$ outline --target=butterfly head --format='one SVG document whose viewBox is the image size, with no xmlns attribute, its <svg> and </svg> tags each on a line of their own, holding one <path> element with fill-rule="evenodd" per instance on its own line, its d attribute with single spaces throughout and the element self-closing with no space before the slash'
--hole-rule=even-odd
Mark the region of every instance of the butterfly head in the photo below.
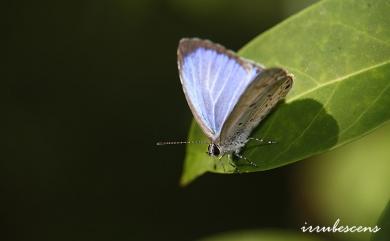
<svg viewBox="0 0 390 241">
<path fill-rule="evenodd" d="M 221 154 L 221 149 L 217 144 L 213 143 L 211 143 L 210 145 L 209 143 L 207 154 L 213 157 L 219 157 Z"/>
</svg>

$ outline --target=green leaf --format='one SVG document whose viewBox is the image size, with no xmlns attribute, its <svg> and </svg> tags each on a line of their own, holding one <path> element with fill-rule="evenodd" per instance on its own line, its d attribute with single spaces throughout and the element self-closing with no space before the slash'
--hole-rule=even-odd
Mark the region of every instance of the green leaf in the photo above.
<svg viewBox="0 0 390 241">
<path fill-rule="evenodd" d="M 297 232 L 289 232 L 278 230 L 253 230 L 249 231 L 239 231 L 226 233 L 217 235 L 200 240 L 203 241 L 257 241 L 261 240 L 270 241 L 319 241 L 323 239 L 318 238 L 318 235 L 312 235 L 314 234 L 309 235 Z"/>
<path fill-rule="evenodd" d="M 378 225 L 377 226 L 382 229 L 378 232 L 373 234 L 371 240 L 374 241 L 386 241 L 390 240 L 390 201 L 389 201 L 385 209 L 381 215 L 380 219 L 379 217 Z"/>
<path fill-rule="evenodd" d="M 389 120 L 390 116 L 390 20 L 388 16 L 390 5 L 386 0 L 373 1 L 369 0 L 324 0 L 295 15 L 256 38 L 239 51 L 240 55 L 270 67 L 276 66 L 285 68 L 295 76 L 294 85 L 285 102 L 277 107 L 260 125 L 252 134 L 253 137 L 276 140 L 277 144 L 256 147 L 254 142 L 243 151 L 244 156 L 256 163 L 257 167 L 246 165 L 245 161 L 239 161 L 240 170 L 244 172 L 260 171 L 279 167 L 337 147 L 356 139 L 377 128 Z M 205 145 L 188 145 L 182 181 L 182 185 L 188 183 L 196 177 L 206 172 L 230 173 L 234 171 L 226 157 L 216 160 L 207 156 Z M 194 122 L 189 133 L 189 140 L 205 140 L 203 133 Z"/>
</svg>

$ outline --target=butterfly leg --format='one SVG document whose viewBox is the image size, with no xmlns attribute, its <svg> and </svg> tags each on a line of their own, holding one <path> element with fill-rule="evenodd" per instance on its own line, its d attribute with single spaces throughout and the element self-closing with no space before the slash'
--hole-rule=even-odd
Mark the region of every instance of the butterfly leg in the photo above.
<svg viewBox="0 0 390 241">
<path fill-rule="evenodd" d="M 220 166 L 222 166 L 223 172 L 226 172 L 225 166 L 222 159 L 223 156 L 219 156 L 217 159 L 219 160 L 217 160 Z"/>
<path fill-rule="evenodd" d="M 226 172 L 225 166 L 223 162 L 221 160 L 220 162 L 221 164 L 224 172 Z"/>
<path fill-rule="evenodd" d="M 225 173 L 225 167 L 223 163 L 220 159 L 215 159 L 213 165 L 214 172 L 215 171 L 216 171 L 220 168 L 218 167 L 222 167 L 222 168 Z"/>
<path fill-rule="evenodd" d="M 234 173 L 240 173 L 238 174 L 242 173 L 240 169 L 239 168 L 239 167 L 235 162 L 233 158 L 233 154 L 231 157 L 231 154 L 228 154 L 228 160 L 230 160 L 229 163 L 234 169 Z"/>
<path fill-rule="evenodd" d="M 234 152 L 234 155 L 241 159 L 243 159 L 249 163 L 252 167 L 257 167 L 256 163 L 255 163 L 252 161 L 241 155 L 237 152 Z"/>
</svg>

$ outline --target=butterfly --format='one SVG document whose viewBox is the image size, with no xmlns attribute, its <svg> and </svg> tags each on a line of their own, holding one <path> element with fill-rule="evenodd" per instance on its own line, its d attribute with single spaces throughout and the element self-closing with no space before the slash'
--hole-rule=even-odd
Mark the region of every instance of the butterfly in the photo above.
<svg viewBox="0 0 390 241">
<path fill-rule="evenodd" d="M 248 142 L 251 132 L 267 115 L 270 111 L 292 88 L 293 76 L 280 68 L 265 68 L 261 65 L 247 59 L 240 57 L 235 53 L 219 44 L 196 38 L 185 38 L 180 40 L 177 52 L 179 75 L 186 99 L 196 121 L 210 141 L 207 152 L 212 157 L 221 157 L 227 154 L 232 154 L 240 157 L 240 150 Z"/>
</svg>

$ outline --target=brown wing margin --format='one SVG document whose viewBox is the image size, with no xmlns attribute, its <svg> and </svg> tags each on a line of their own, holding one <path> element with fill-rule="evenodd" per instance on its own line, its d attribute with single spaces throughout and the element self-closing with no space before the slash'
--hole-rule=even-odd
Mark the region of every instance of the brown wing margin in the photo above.
<svg viewBox="0 0 390 241">
<path fill-rule="evenodd" d="M 220 138 L 218 142 L 228 143 L 237 142 L 245 142 L 252 131 L 267 115 L 273 107 L 277 104 L 279 100 L 286 96 L 292 86 L 293 82 L 292 75 L 289 75 L 285 70 L 278 68 L 269 68 L 260 73 L 256 78 L 247 88 L 242 95 L 223 126 Z"/>
<path fill-rule="evenodd" d="M 201 48 L 214 50 L 218 53 L 223 54 L 227 56 L 232 59 L 236 60 L 240 65 L 247 69 L 251 69 L 253 64 L 254 65 L 261 69 L 265 68 L 252 61 L 239 57 L 234 51 L 227 49 L 223 46 L 219 44 L 215 43 L 211 41 L 197 38 L 182 38 L 179 43 L 179 46 L 177 51 L 179 70 L 183 63 L 183 58 L 187 55 L 195 51 L 196 49 Z"/>
</svg>

